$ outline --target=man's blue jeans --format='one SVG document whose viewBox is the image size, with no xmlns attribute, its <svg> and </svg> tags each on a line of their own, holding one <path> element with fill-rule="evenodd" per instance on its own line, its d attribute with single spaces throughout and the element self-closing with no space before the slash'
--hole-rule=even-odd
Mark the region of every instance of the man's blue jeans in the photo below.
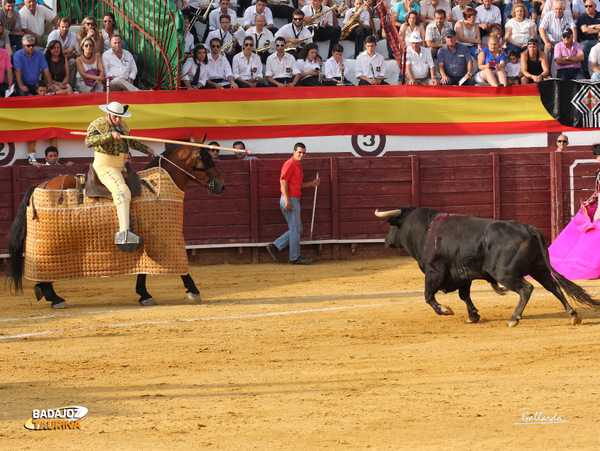
<svg viewBox="0 0 600 451">
<path fill-rule="evenodd" d="M 280 202 L 280 207 L 288 225 L 288 231 L 275 240 L 274 244 L 280 251 L 289 245 L 289 261 L 295 261 L 301 256 L 300 247 L 300 238 L 303 230 L 302 226 L 301 217 L 300 199 L 295 197 L 290 197 L 290 201 L 292 206 L 292 211 L 285 211 L 285 198 L 281 195 Z"/>
</svg>

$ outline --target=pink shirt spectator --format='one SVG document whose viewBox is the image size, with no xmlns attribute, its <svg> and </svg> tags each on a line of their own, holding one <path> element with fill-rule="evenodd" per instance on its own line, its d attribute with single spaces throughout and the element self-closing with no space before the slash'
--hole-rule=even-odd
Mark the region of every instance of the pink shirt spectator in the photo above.
<svg viewBox="0 0 600 451">
<path fill-rule="evenodd" d="M 581 45 L 577 41 L 573 41 L 571 50 L 569 50 L 563 42 L 557 43 L 554 49 L 554 59 L 560 58 L 573 57 L 580 53 L 583 54 L 583 50 Z M 563 65 L 557 64 L 557 69 L 577 68 L 581 68 L 582 65 L 580 61 L 572 64 L 567 65 Z"/>
</svg>

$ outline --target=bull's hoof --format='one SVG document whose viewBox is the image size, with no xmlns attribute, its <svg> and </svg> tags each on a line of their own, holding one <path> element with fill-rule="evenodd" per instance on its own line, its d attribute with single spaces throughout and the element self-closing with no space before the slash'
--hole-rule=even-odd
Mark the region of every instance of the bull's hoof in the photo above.
<svg viewBox="0 0 600 451">
<path fill-rule="evenodd" d="M 139 302 L 142 306 L 153 306 L 157 305 L 157 303 L 151 296 L 150 298 L 144 299 L 140 299 Z"/>
<path fill-rule="evenodd" d="M 515 318 L 511 318 L 511 319 L 508 324 L 509 327 L 516 327 L 519 323 L 519 319 Z"/>
<path fill-rule="evenodd" d="M 188 291 L 187 293 L 186 291 L 186 297 L 190 300 L 201 304 L 202 300 L 199 294 L 193 293 Z"/>
<path fill-rule="evenodd" d="M 573 313 L 575 314 L 571 314 L 571 323 L 573 326 L 577 326 L 581 324 L 582 323 L 582 319 L 581 316 L 577 313 Z"/>
<path fill-rule="evenodd" d="M 453 310 L 449 307 L 442 305 L 440 305 L 440 314 L 443 315 L 454 315 L 454 314 Z"/>
<path fill-rule="evenodd" d="M 476 314 L 471 314 L 473 315 L 469 315 L 469 317 L 466 322 L 467 324 L 471 324 L 478 323 L 480 320 L 480 315 Z"/>
<path fill-rule="evenodd" d="M 52 302 L 51 307 L 54 309 L 63 309 L 67 308 L 67 305 L 65 301 L 63 300 L 59 300 L 61 301 L 56 301 Z"/>
</svg>

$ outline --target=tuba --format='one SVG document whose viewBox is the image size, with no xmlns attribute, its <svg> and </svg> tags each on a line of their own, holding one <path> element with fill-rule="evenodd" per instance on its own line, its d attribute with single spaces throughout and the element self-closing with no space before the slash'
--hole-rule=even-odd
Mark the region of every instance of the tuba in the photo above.
<svg viewBox="0 0 600 451">
<path fill-rule="evenodd" d="M 315 30 L 318 29 L 318 24 L 312 23 L 304 27 L 311 30 L 311 35 L 304 38 L 299 39 L 298 43 L 297 44 L 287 43 L 284 50 L 287 52 L 288 51 L 296 51 L 298 46 L 300 43 L 305 41 L 314 37 Z"/>
<path fill-rule="evenodd" d="M 359 22 L 360 16 L 363 10 L 369 5 L 365 1 L 358 10 L 351 16 L 346 24 L 342 27 L 341 34 L 339 40 L 341 41 L 346 39 L 356 27 L 361 26 Z"/>
</svg>

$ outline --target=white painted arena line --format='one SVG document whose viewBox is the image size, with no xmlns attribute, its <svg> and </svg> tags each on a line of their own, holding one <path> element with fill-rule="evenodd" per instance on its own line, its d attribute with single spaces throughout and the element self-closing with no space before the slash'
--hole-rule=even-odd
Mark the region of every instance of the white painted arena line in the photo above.
<svg viewBox="0 0 600 451">
<path fill-rule="evenodd" d="M 267 317 L 293 315 L 310 313 L 334 311 L 376 307 L 404 304 L 409 302 L 392 302 L 388 303 L 332 307 L 317 309 L 293 310 L 289 311 L 254 314 L 225 316 L 198 318 L 175 319 L 166 321 L 152 321 L 116 324 L 101 326 L 86 327 L 69 329 L 52 330 L 4 336 L 0 336 L 0 341 L 13 339 L 24 338 L 68 332 L 74 332 L 103 329 L 146 326 L 151 325 L 163 325 L 187 322 L 195 322 L 224 320 L 245 319 Z"/>
</svg>

